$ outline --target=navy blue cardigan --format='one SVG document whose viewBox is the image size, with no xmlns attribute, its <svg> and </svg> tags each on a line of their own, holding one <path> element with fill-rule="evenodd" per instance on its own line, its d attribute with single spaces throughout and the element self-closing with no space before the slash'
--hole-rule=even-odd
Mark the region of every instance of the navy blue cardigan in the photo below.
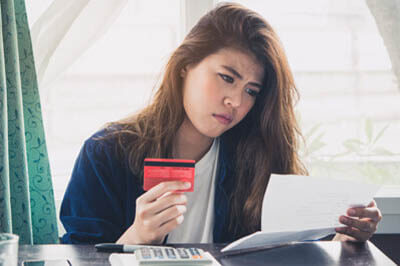
<svg viewBox="0 0 400 266">
<path fill-rule="evenodd" d="M 65 193 L 60 212 L 60 218 L 67 232 L 62 238 L 61 243 L 82 243 L 91 244 L 103 242 L 114 242 L 133 224 L 135 216 L 135 200 L 144 193 L 143 189 L 138 177 L 131 172 L 126 159 L 121 160 L 117 153 L 117 141 L 114 137 L 100 140 L 95 138 L 105 135 L 105 130 L 101 130 L 86 140 L 75 163 L 72 175 Z M 225 150 L 222 136 L 220 148 L 217 173 L 214 209 L 215 214 L 214 219 L 213 238 L 215 243 L 228 243 L 239 237 L 228 231 L 229 196 L 232 192 L 233 184 L 231 176 L 232 170 L 232 160 L 228 159 L 230 153 Z M 196 224 L 192 224 L 194 230 L 196 230 Z"/>
</svg>

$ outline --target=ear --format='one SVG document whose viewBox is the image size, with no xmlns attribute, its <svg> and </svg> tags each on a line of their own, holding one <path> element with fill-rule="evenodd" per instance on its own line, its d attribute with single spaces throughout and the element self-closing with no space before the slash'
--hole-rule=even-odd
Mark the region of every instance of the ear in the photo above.
<svg viewBox="0 0 400 266">
<path fill-rule="evenodd" d="M 181 78 L 184 78 L 186 76 L 187 70 L 186 72 L 186 67 L 185 67 L 181 69 L 180 74 Z"/>
</svg>

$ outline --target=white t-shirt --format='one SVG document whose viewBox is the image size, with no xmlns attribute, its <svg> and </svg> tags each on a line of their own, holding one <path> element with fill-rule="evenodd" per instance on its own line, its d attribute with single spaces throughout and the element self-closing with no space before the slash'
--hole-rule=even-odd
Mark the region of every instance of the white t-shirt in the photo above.
<svg viewBox="0 0 400 266">
<path fill-rule="evenodd" d="M 219 145 L 219 139 L 216 138 L 208 152 L 195 165 L 195 169 L 194 192 L 187 192 L 185 193 L 188 199 L 187 206 L 187 212 L 184 214 L 184 222 L 168 234 L 167 243 L 213 243 L 214 212 L 214 207 L 215 185 L 216 173 L 218 161 Z"/>
</svg>

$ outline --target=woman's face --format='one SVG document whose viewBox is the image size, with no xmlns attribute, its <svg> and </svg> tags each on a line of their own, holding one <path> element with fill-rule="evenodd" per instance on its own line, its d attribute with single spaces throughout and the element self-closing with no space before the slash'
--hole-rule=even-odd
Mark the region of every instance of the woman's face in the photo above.
<svg viewBox="0 0 400 266">
<path fill-rule="evenodd" d="M 251 55 L 232 48 L 223 48 L 217 52 L 208 56 L 196 65 L 187 67 L 181 74 L 184 80 L 183 85 L 183 102 L 185 111 L 187 116 L 184 123 L 188 123 L 193 129 L 202 135 L 210 138 L 214 138 L 219 136 L 240 122 L 247 114 L 254 105 L 257 95 L 260 92 L 264 73 L 262 65 L 258 63 L 255 57 Z"/>
</svg>

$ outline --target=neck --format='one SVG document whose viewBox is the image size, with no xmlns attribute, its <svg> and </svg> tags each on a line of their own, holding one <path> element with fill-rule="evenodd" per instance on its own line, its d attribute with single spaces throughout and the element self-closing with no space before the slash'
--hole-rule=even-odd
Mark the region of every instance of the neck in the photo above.
<svg viewBox="0 0 400 266">
<path fill-rule="evenodd" d="M 212 145 L 213 139 L 202 134 L 196 130 L 192 124 L 189 119 L 185 118 L 185 119 L 178 131 L 174 140 L 173 149 L 173 157 L 178 159 L 189 159 L 193 160 L 198 161 L 205 155 Z"/>
</svg>

